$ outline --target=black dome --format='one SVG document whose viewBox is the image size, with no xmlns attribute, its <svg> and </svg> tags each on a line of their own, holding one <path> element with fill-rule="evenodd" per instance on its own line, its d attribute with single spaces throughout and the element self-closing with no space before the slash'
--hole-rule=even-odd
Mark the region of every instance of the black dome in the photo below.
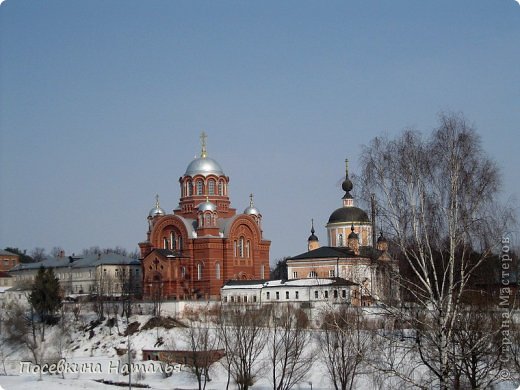
<svg viewBox="0 0 520 390">
<path fill-rule="evenodd" d="M 309 242 L 314 241 L 319 241 L 318 237 L 313 233 L 309 236 L 308 240 Z"/>
<path fill-rule="evenodd" d="M 334 223 L 355 222 L 369 222 L 369 219 L 367 213 L 361 209 L 356 207 L 343 207 L 336 210 L 330 215 L 329 219 L 328 224 Z"/>
</svg>

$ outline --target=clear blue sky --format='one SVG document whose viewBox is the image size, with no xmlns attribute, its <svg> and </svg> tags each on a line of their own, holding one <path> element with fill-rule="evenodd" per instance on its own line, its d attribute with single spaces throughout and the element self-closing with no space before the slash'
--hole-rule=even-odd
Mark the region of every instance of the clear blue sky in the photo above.
<svg viewBox="0 0 520 390">
<path fill-rule="evenodd" d="M 355 173 L 362 145 L 384 132 L 394 135 L 407 126 L 429 131 L 435 126 L 439 110 L 462 111 L 480 132 L 485 150 L 497 161 L 504 175 L 503 199 L 520 194 L 520 5 L 513 0 L 411 1 L 52 1 L 7 0 L 0 5 L 0 246 L 25 248 L 62 246 L 69 254 L 94 245 L 105 247 L 122 246 L 132 251 L 145 238 L 147 214 L 159 192 L 163 208 L 170 211 L 178 206 L 179 178 L 199 149 L 199 132 L 208 132 L 208 155 L 216 159 L 230 178 L 231 204 L 241 212 L 247 205 L 250 191 L 263 215 L 265 238 L 272 239 L 271 260 L 305 251 L 312 217 L 320 240 L 326 242 L 325 225 L 331 212 L 341 205 L 341 180 L 347 155 Z"/>
</svg>

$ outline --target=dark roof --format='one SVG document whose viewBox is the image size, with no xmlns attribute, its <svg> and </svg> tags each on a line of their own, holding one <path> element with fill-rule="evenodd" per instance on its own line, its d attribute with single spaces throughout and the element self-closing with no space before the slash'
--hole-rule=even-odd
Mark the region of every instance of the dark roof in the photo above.
<svg viewBox="0 0 520 390">
<path fill-rule="evenodd" d="M 308 240 L 309 242 L 312 241 L 319 241 L 318 237 L 313 233 L 309 236 Z"/>
<path fill-rule="evenodd" d="M 288 258 L 288 260 L 308 259 L 329 258 L 350 258 L 357 257 L 352 250 L 346 247 L 336 247 L 322 246 L 322 247 L 303 253 L 293 257 Z"/>
<path fill-rule="evenodd" d="M 330 215 L 329 219 L 328 224 L 334 223 L 353 222 L 369 222 L 369 219 L 367 213 L 361 209 L 356 207 L 343 207 L 337 209 Z"/>
<path fill-rule="evenodd" d="M 263 279 L 260 279 L 256 280 L 230 280 L 226 281 L 225 286 L 244 286 L 258 284 L 262 284 L 266 282 L 268 280 Z"/>
<path fill-rule="evenodd" d="M 94 267 L 102 265 L 140 265 L 140 261 L 136 259 L 114 253 L 104 253 L 100 254 L 95 254 L 84 256 L 72 256 L 55 258 L 50 257 L 40 262 L 30 263 L 20 263 L 9 271 L 11 272 L 21 271 L 29 269 L 39 269 L 40 267 L 47 268 L 59 268 L 66 267 L 77 268 Z"/>
</svg>

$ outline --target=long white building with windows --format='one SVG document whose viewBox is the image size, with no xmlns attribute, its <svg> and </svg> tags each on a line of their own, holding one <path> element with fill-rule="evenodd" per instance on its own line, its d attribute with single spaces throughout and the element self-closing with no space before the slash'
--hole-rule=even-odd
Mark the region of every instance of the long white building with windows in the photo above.
<svg viewBox="0 0 520 390">
<path fill-rule="evenodd" d="M 141 294 L 142 275 L 140 260 L 113 253 L 101 253 L 84 256 L 68 256 L 62 255 L 54 258 L 48 258 L 40 262 L 32 263 L 21 263 L 9 271 L 14 280 L 13 285 L 19 288 L 23 287 L 30 288 L 40 268 L 52 268 L 55 275 L 59 280 L 64 295 L 83 294 L 95 294 L 109 296 L 118 296 L 123 292 L 135 294 Z"/>
<path fill-rule="evenodd" d="M 317 309 L 325 307 L 333 307 L 339 305 L 347 305 L 360 306 L 359 284 L 340 278 L 313 278 L 311 279 L 276 280 L 265 281 L 243 280 L 230 280 L 221 288 L 221 300 L 224 305 L 240 304 L 245 305 L 261 305 L 292 304 L 295 308 L 308 309 Z"/>
</svg>

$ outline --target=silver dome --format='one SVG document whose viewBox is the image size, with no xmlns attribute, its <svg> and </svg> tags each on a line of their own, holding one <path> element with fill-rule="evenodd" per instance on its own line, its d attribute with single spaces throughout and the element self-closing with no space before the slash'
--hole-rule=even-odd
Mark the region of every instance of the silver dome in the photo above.
<svg viewBox="0 0 520 390">
<path fill-rule="evenodd" d="M 200 203 L 198 206 L 198 211 L 201 212 L 207 211 L 211 211 L 213 212 L 217 210 L 217 207 L 213 203 L 208 200 L 205 201 L 207 202 Z"/>
<path fill-rule="evenodd" d="M 259 210 L 254 207 L 253 196 L 253 194 L 250 194 L 250 205 L 244 210 L 243 214 L 250 215 L 255 215 L 259 216 L 260 214 Z"/>
<path fill-rule="evenodd" d="M 149 217 L 161 216 L 165 215 L 165 211 L 160 207 L 159 202 L 159 195 L 156 195 L 156 200 L 155 207 L 151 209 L 149 213 Z"/>
<path fill-rule="evenodd" d="M 250 215 L 256 215 L 258 216 L 260 214 L 258 210 L 254 207 L 250 207 L 252 206 L 248 207 L 244 210 L 243 214 Z"/>
<path fill-rule="evenodd" d="M 198 157 L 193 160 L 188 166 L 186 170 L 185 175 L 190 176 L 194 176 L 198 174 L 205 176 L 212 174 L 219 176 L 224 175 L 223 170 L 217 162 L 211 158 L 207 157 Z"/>
</svg>

